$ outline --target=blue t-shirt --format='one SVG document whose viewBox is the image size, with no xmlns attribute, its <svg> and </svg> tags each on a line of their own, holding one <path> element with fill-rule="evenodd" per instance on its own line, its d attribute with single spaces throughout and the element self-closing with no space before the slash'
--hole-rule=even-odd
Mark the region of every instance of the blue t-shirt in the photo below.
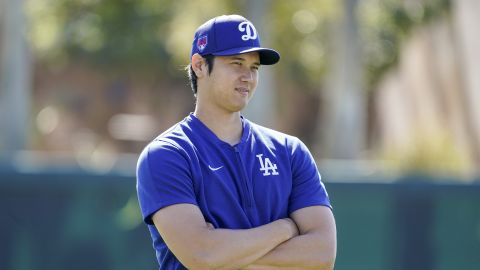
<svg viewBox="0 0 480 270">
<path fill-rule="evenodd" d="M 140 156 L 137 168 L 137 187 L 138 197 L 143 217 L 150 230 L 160 269 L 185 269 L 166 245 L 153 224 L 152 215 L 159 210 L 170 205 L 184 203 L 193 204 L 199 207 L 207 222 L 213 224 L 215 228 L 246 229 L 260 226 L 288 216 L 296 210 L 309 206 L 320 205 L 331 207 L 328 196 L 313 158 L 306 147 L 299 139 L 255 124 L 242 117 L 243 131 L 240 142 L 234 146 L 222 141 L 197 118 L 192 114 L 159 136 L 146 147 Z"/>
</svg>

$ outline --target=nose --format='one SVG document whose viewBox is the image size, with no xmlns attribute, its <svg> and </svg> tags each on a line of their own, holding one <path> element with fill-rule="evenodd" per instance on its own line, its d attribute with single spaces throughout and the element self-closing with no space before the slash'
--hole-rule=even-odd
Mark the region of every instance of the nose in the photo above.
<svg viewBox="0 0 480 270">
<path fill-rule="evenodd" d="M 242 81 L 249 82 L 253 82 L 255 80 L 256 72 L 251 70 L 245 70 L 242 74 L 241 79 Z"/>
</svg>

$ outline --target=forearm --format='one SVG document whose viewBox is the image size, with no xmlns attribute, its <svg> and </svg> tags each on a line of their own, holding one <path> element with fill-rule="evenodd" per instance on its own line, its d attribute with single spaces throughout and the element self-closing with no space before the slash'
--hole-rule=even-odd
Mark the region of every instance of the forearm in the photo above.
<svg viewBox="0 0 480 270">
<path fill-rule="evenodd" d="M 192 245 L 193 256 L 189 258 L 185 258 L 185 261 L 180 260 L 190 268 L 205 269 L 239 269 L 247 265 L 252 263 L 268 253 L 277 246 L 294 236 L 296 231 L 292 229 L 293 221 L 285 219 L 282 219 L 256 228 L 241 230 L 219 229 L 208 229 L 202 234 L 198 235 L 197 239 L 191 239 L 196 243 Z"/>
<path fill-rule="evenodd" d="M 260 258 L 252 264 L 244 268 L 245 269 L 253 270 L 288 269 L 322 269 L 329 270 L 333 269 L 333 265 L 335 258 L 335 250 L 331 250 L 332 243 L 327 243 L 328 239 L 325 239 L 321 234 L 312 232 L 295 237 L 283 243 L 272 250 L 264 256 Z"/>
</svg>

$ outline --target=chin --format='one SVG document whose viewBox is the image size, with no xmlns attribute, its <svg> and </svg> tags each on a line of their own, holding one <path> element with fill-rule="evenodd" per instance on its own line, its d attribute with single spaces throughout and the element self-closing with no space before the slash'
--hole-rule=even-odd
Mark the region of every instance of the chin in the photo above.
<svg viewBox="0 0 480 270">
<path fill-rule="evenodd" d="M 243 110 L 246 106 L 248 104 L 243 104 L 245 105 L 233 106 L 230 108 L 230 111 L 233 113 L 239 112 Z"/>
</svg>

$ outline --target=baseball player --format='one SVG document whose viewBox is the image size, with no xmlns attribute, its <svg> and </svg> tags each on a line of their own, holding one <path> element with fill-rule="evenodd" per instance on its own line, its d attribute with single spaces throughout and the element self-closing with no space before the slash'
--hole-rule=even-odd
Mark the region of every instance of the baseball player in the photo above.
<svg viewBox="0 0 480 270">
<path fill-rule="evenodd" d="M 258 82 L 258 70 L 261 65 L 271 65 L 279 62 L 280 56 L 275 50 L 261 47 L 258 33 L 251 22 L 239 15 L 225 15 L 211 19 L 199 27 L 195 34 L 191 51 L 191 62 L 187 69 L 196 101 L 195 111 L 149 143 L 139 157 L 137 172 L 137 191 L 143 217 L 150 231 L 160 269 L 333 269 L 336 253 L 336 228 L 328 196 L 313 158 L 304 144 L 297 138 L 255 124 L 243 117 L 240 112 L 253 96 Z"/>
</svg>

